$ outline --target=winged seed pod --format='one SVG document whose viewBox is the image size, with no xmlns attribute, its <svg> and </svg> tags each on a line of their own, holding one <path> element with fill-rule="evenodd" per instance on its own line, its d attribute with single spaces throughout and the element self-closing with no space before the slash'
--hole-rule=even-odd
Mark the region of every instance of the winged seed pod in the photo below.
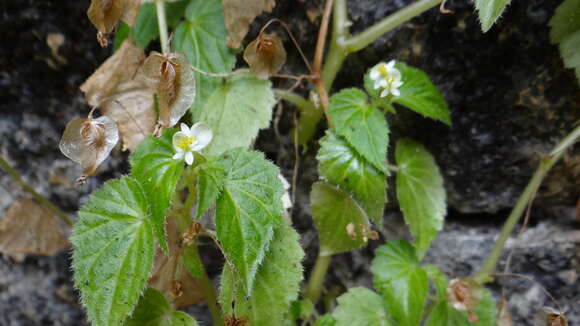
<svg viewBox="0 0 580 326">
<path fill-rule="evenodd" d="M 250 67 L 250 72 L 258 77 L 262 79 L 266 79 L 280 70 L 286 61 L 287 54 L 279 37 L 274 33 L 270 34 L 262 33 L 246 47 L 243 57 Z"/>
<path fill-rule="evenodd" d="M 174 126 L 187 111 L 195 100 L 196 93 L 195 80 L 193 73 L 191 72 L 187 58 L 184 53 L 172 53 L 165 55 L 156 52 L 152 52 L 143 65 L 143 70 L 146 81 L 156 92 L 159 104 L 159 111 L 158 128 L 156 128 L 156 134 L 160 134 L 162 129 Z"/>
<path fill-rule="evenodd" d="M 97 38 L 102 47 L 106 47 L 107 43 L 106 36 L 113 31 L 118 22 L 132 6 L 132 5 L 135 0 L 92 0 L 89 8 L 87 12 L 88 17 L 91 22 L 98 30 Z"/>
<path fill-rule="evenodd" d="M 119 135 L 117 127 L 114 121 L 105 115 L 95 119 L 92 116 L 94 108 L 86 119 L 82 118 L 73 119 L 67 124 L 59 145 L 61 152 L 70 159 L 80 164 L 83 169 L 83 173 L 77 181 L 79 183 L 83 183 L 87 177 L 93 175 L 96 171 L 98 167 L 108 156 L 113 148 L 117 143 L 119 139 Z"/>
<path fill-rule="evenodd" d="M 567 320 L 563 313 L 555 309 L 548 307 L 543 307 L 537 315 L 535 324 L 538 326 L 568 326 Z"/>
</svg>

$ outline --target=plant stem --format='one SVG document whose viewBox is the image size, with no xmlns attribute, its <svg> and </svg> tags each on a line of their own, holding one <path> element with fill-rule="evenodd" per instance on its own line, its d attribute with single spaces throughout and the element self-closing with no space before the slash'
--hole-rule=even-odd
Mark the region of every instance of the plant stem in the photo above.
<svg viewBox="0 0 580 326">
<path fill-rule="evenodd" d="M 314 268 L 310 276 L 305 292 L 304 297 L 309 300 L 313 303 L 315 303 L 319 300 L 322 288 L 326 273 L 331 262 L 332 256 L 324 256 L 319 254 L 315 263 Z"/>
<path fill-rule="evenodd" d="M 161 46 L 163 54 L 168 54 L 169 52 L 168 35 L 165 10 L 164 0 L 155 0 L 157 16 L 159 31 Z"/>
<path fill-rule="evenodd" d="M 62 220 L 66 225 L 71 226 L 73 225 L 72 221 L 69 216 L 53 204 L 47 199 L 36 192 L 30 185 L 25 182 L 17 170 L 16 170 L 9 165 L 4 158 L 0 156 L 0 167 L 10 175 L 15 182 L 23 188 L 27 192 L 41 205 L 48 209 L 54 214 Z"/>
<path fill-rule="evenodd" d="M 573 131 L 554 147 L 550 154 L 543 158 L 529 183 L 515 205 L 503 227 L 497 240 L 494 247 L 481 267 L 479 271 L 474 277 L 477 282 L 482 283 L 491 282 L 493 279 L 492 275 L 495 271 L 505 245 L 509 237 L 529 203 L 533 199 L 543 180 L 554 164 L 558 162 L 568 148 L 572 146 L 580 137 L 580 125 L 573 130 Z"/>
<path fill-rule="evenodd" d="M 201 263 L 201 278 L 199 279 L 200 283 L 205 299 L 207 303 L 212 317 L 213 325 L 220 326 L 224 326 L 223 312 L 217 302 L 217 297 L 215 289 L 212 282 L 206 272 L 205 267 Z M 197 244 L 195 241 L 191 246 L 194 253 L 197 257 L 196 258 L 200 260 Z"/>
<path fill-rule="evenodd" d="M 349 53 L 359 51 L 367 46 L 379 37 L 411 19 L 436 6 L 442 2 L 442 0 L 421 0 L 409 5 L 386 17 L 380 21 L 369 27 L 364 31 L 357 35 L 345 41 L 346 48 Z"/>
</svg>

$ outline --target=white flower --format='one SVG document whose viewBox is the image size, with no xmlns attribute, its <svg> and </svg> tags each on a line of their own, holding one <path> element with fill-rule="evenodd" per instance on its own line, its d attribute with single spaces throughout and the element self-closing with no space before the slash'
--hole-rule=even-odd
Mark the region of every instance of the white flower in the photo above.
<svg viewBox="0 0 580 326">
<path fill-rule="evenodd" d="M 373 67 L 370 72 L 370 77 L 374 82 L 374 89 L 384 88 L 380 94 L 380 97 L 385 97 L 391 94 L 394 96 L 400 96 L 400 92 L 398 88 L 404 84 L 401 80 L 401 74 L 399 70 L 395 68 L 395 60 L 391 60 L 390 62 L 386 64 L 382 62 Z"/>
<path fill-rule="evenodd" d="M 185 159 L 185 162 L 189 165 L 193 164 L 194 158 L 193 152 L 199 152 L 209 144 L 213 138 L 213 134 L 210 128 L 205 123 L 196 123 L 190 129 L 186 124 L 182 123 L 181 126 L 181 131 L 176 132 L 173 136 L 172 142 L 176 153 L 172 159 L 181 160 Z"/>
</svg>

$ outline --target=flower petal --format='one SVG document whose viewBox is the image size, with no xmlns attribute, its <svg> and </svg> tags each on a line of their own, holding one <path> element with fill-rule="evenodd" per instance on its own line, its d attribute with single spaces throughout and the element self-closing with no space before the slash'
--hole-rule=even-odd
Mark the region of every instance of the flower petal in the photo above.
<svg viewBox="0 0 580 326">
<path fill-rule="evenodd" d="M 380 93 L 380 97 L 382 98 L 388 96 L 389 92 L 389 89 L 385 89 Z"/>
<path fill-rule="evenodd" d="M 400 96 L 400 91 L 398 89 L 394 88 L 391 89 L 391 94 L 393 94 L 395 96 Z"/>
<path fill-rule="evenodd" d="M 380 74 L 376 65 L 375 67 L 371 69 L 369 76 L 372 80 L 375 80 L 379 78 L 380 76 Z"/>
<path fill-rule="evenodd" d="M 184 158 L 185 152 L 183 151 L 178 151 L 178 152 L 174 154 L 172 158 L 176 160 L 182 160 Z"/>
<path fill-rule="evenodd" d="M 187 135 L 187 134 L 181 131 L 177 131 L 173 136 L 172 141 L 173 146 L 175 150 L 179 150 L 179 147 L 177 146 L 177 142 L 183 137 Z"/>
<path fill-rule="evenodd" d="M 180 128 L 181 128 L 181 132 L 186 135 L 189 135 L 190 133 L 190 129 L 185 123 L 181 123 Z"/>
<path fill-rule="evenodd" d="M 388 62 L 386 66 L 387 70 L 389 71 L 393 69 L 395 65 L 396 61 L 394 60 L 392 60 Z"/>
<path fill-rule="evenodd" d="M 185 161 L 188 165 L 192 165 L 194 160 L 194 156 L 192 152 L 188 151 L 187 153 L 186 151 L 185 157 Z"/>
<path fill-rule="evenodd" d="M 190 149 L 194 151 L 199 151 L 207 146 L 211 141 L 213 137 L 213 133 L 209 126 L 204 123 L 197 123 L 192 126 L 191 131 L 191 135 L 196 138 L 197 141 L 190 146 Z"/>
</svg>

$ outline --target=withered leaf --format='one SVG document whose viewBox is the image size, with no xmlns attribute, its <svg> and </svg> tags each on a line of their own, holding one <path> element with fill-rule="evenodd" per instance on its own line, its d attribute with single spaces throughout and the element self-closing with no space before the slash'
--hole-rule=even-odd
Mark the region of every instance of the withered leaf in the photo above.
<svg viewBox="0 0 580 326">
<path fill-rule="evenodd" d="M 195 83 L 195 79 L 190 67 L 186 56 L 182 53 L 172 53 L 165 55 L 156 52 L 152 52 L 143 65 L 143 71 L 149 85 L 154 88 L 157 95 L 159 106 L 159 124 L 163 127 L 173 127 L 187 111 L 194 102 L 196 93 Z"/>
<path fill-rule="evenodd" d="M 85 98 L 92 107 L 98 107 L 106 100 L 115 93 L 118 85 L 129 80 L 134 79 L 136 73 L 145 57 L 142 49 L 137 46 L 131 39 L 126 39 L 115 53 L 110 57 L 81 85 L 79 89 L 85 93 Z"/>
<path fill-rule="evenodd" d="M 555 309 L 548 307 L 543 307 L 538 314 L 536 320 L 536 324 L 539 326 L 568 326 L 567 318 L 565 317 L 563 313 Z"/>
<path fill-rule="evenodd" d="M 60 142 L 59 147 L 62 153 L 70 159 L 80 164 L 83 169 L 83 174 L 78 181 L 83 181 L 86 177 L 94 174 L 99 166 L 107 157 L 118 141 L 118 130 L 116 124 L 111 118 L 104 116 L 94 119 L 92 117 L 92 110 L 87 119 L 79 118 L 71 120 L 66 127 Z"/>
<path fill-rule="evenodd" d="M 15 200 L 0 221 L 0 252 L 8 254 L 27 254 L 52 255 L 69 245 L 55 216 L 51 211 L 37 204 L 33 200 L 26 198 L 20 198 Z"/>
<path fill-rule="evenodd" d="M 474 310 L 478 305 L 482 295 L 482 286 L 471 278 L 456 279 L 458 278 L 450 280 L 447 290 L 447 301 L 457 310 L 467 312 Z"/>
<path fill-rule="evenodd" d="M 225 26 L 228 32 L 227 46 L 231 48 L 239 48 L 244 37 L 247 33 L 249 29 L 249 26 L 255 18 L 263 12 L 270 12 L 275 6 L 275 0 L 223 0 Z"/>
<path fill-rule="evenodd" d="M 265 79 L 279 71 L 285 63 L 287 54 L 279 37 L 274 33 L 270 34 L 262 33 L 246 47 L 243 57 L 250 67 L 250 72 L 260 78 Z"/>
<path fill-rule="evenodd" d="M 88 17 L 91 22 L 97 29 L 102 37 L 112 32 L 118 22 L 124 15 L 127 9 L 131 8 L 133 0 L 92 0 L 89 8 L 87 12 Z"/>
<path fill-rule="evenodd" d="M 167 256 L 160 248 L 157 252 L 155 259 L 154 271 L 149 281 L 150 286 L 163 293 L 165 297 L 170 299 L 177 308 L 184 307 L 200 302 L 203 298 L 202 290 L 198 281 L 192 277 L 183 265 L 183 250 L 180 238 L 182 236 L 178 233 L 174 218 L 168 218 L 166 228 L 168 238 L 169 252 Z"/>
<path fill-rule="evenodd" d="M 509 308 L 509 305 L 506 299 L 502 296 L 500 300 L 498 301 L 497 306 L 498 313 L 497 318 L 497 326 L 513 326 L 512 314 Z"/>
<path fill-rule="evenodd" d="M 156 115 L 153 92 L 146 84 L 143 79 L 143 75 L 139 73 L 139 69 L 145 58 L 143 51 L 130 39 L 126 39 L 115 53 L 108 59 L 81 85 L 80 89 L 84 92 L 87 102 L 94 107 L 99 106 L 103 114 L 113 119 L 116 123 L 123 141 L 123 149 L 134 150 L 141 140 L 152 133 L 155 125 Z"/>
<path fill-rule="evenodd" d="M 116 92 L 112 97 L 101 106 L 102 113 L 115 121 L 119 130 L 123 143 L 123 150 L 128 150 L 133 151 L 142 140 L 147 136 L 152 134 L 156 123 L 156 112 L 154 106 L 154 98 L 150 88 L 145 85 L 138 77 L 118 85 Z"/>
</svg>

